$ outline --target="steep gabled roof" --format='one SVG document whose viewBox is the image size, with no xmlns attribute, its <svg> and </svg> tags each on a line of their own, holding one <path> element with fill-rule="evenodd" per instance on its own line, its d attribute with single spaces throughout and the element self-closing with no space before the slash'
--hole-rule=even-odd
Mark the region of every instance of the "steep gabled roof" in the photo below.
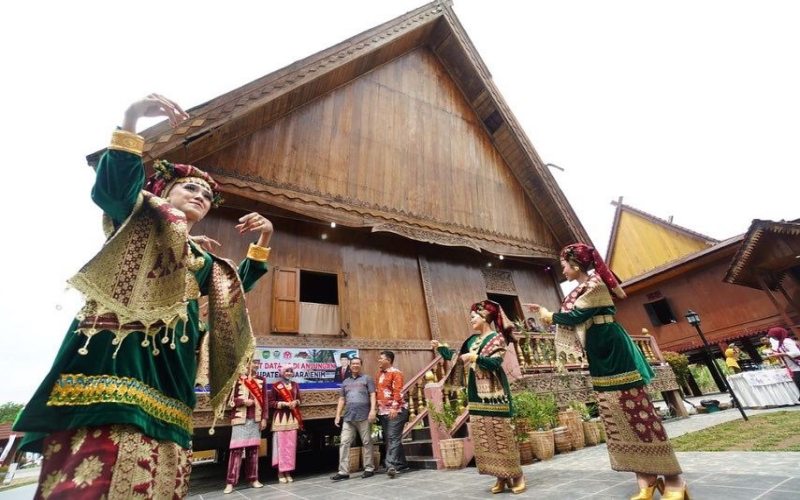
<svg viewBox="0 0 800 500">
<path fill-rule="evenodd" d="M 435 1 L 254 81 L 189 110 L 192 118 L 179 128 L 173 130 L 165 121 L 142 132 L 145 139 L 145 162 L 163 158 L 185 163 L 193 163 L 264 127 L 271 122 L 290 113 L 301 106 L 418 47 L 427 47 L 436 55 L 484 126 L 494 145 L 520 183 L 531 203 L 547 223 L 551 232 L 561 246 L 576 241 L 589 241 L 589 237 L 549 170 L 542 161 L 492 81 L 492 77 L 452 9 L 451 1 Z M 87 156 L 88 163 L 93 166 L 99 157 L 100 151 Z"/>
<path fill-rule="evenodd" d="M 761 278 L 769 289 L 775 290 L 781 282 L 789 269 L 800 266 L 800 220 L 788 222 L 784 221 L 778 222 L 754 219 L 736 255 L 733 259 L 724 279 L 725 282 L 749 287 L 762 290 Z"/>
<path fill-rule="evenodd" d="M 616 206 L 614 220 L 608 246 L 606 261 L 616 274 L 624 281 L 717 244 L 719 241 L 675 224 L 671 220 L 665 220 L 622 203 L 621 197 L 616 201 L 612 201 L 612 205 Z"/>
</svg>

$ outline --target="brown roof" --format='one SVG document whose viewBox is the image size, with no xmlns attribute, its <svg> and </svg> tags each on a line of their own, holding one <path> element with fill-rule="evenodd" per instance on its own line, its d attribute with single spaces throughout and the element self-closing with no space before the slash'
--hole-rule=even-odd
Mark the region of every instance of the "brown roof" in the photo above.
<svg viewBox="0 0 800 500">
<path fill-rule="evenodd" d="M 737 253 L 733 259 L 724 279 L 728 283 L 761 289 L 760 278 L 772 290 L 776 289 L 789 269 L 800 266 L 800 224 L 798 220 L 788 222 L 784 221 L 777 222 L 755 219 L 744 236 L 744 240 Z"/>
<path fill-rule="evenodd" d="M 14 424 L 10 423 L 0 423 L 0 441 L 8 440 L 12 433 L 17 435 L 17 438 L 23 437 L 24 433 L 16 431 L 12 431 L 12 425 Z"/>
<path fill-rule="evenodd" d="M 549 170 L 544 164 L 494 84 L 490 73 L 452 9 L 452 1 L 432 2 L 220 96 L 189 110 L 192 118 L 175 130 L 164 121 L 142 132 L 146 140 L 144 159 L 149 162 L 156 158 L 165 158 L 176 162 L 193 163 L 254 132 L 305 104 L 420 46 L 428 47 L 440 60 L 484 126 L 493 143 L 520 183 L 534 208 L 539 211 L 560 245 L 591 240 Z M 98 151 L 86 157 L 90 165 L 95 165 L 102 151 Z"/>
</svg>

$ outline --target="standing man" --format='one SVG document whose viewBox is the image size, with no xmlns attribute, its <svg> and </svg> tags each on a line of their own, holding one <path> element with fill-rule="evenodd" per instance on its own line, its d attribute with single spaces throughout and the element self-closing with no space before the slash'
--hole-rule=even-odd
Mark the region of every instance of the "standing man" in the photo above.
<svg viewBox="0 0 800 500">
<path fill-rule="evenodd" d="M 349 479 L 350 469 L 350 447 L 355 437 L 356 432 L 360 435 L 362 446 L 362 454 L 364 466 L 364 472 L 361 478 L 368 478 L 374 476 L 373 449 L 371 439 L 371 425 L 376 419 L 376 405 L 375 384 L 371 377 L 361 374 L 362 362 L 360 358 L 354 356 L 350 361 L 350 375 L 342 382 L 341 391 L 337 406 L 334 424 L 338 427 L 342 427 L 340 442 L 340 457 L 338 473 L 330 478 L 334 481 Z M 342 411 L 346 404 L 346 409 L 342 423 Z"/>
<path fill-rule="evenodd" d="M 377 385 L 376 398 L 378 405 L 378 416 L 381 427 L 386 450 L 385 455 L 385 463 L 387 470 L 387 475 L 393 479 L 399 471 L 404 471 L 408 468 L 402 444 L 402 433 L 409 416 L 408 406 L 403 397 L 402 392 L 404 384 L 403 372 L 393 366 L 395 356 L 392 351 L 386 350 L 381 352 L 378 360 L 379 370 L 377 376 Z"/>
<path fill-rule="evenodd" d="M 334 380 L 335 383 L 340 383 L 350 376 L 350 367 L 349 369 L 350 359 L 347 353 L 341 353 L 340 356 L 340 365 L 337 369 L 335 373 Z"/>
</svg>

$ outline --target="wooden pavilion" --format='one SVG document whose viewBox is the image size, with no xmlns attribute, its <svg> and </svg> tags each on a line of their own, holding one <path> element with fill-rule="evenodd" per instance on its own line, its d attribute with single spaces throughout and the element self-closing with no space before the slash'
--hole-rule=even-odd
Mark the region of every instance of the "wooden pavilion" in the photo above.
<svg viewBox="0 0 800 500">
<path fill-rule="evenodd" d="M 760 290 L 764 292 L 784 322 L 784 326 L 791 330 L 796 338 L 800 338 L 800 252 L 800 221 L 768 221 L 755 219 L 752 223 L 726 273 L 724 282 Z"/>
</svg>

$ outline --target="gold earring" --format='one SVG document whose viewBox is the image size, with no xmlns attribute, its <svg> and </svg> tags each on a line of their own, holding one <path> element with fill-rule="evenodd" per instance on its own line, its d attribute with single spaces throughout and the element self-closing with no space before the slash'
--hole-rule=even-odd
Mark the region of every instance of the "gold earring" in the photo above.
<svg viewBox="0 0 800 500">
<path fill-rule="evenodd" d="M 580 271 L 580 267 L 578 266 L 572 266 L 573 271 L 577 272 Z"/>
</svg>

